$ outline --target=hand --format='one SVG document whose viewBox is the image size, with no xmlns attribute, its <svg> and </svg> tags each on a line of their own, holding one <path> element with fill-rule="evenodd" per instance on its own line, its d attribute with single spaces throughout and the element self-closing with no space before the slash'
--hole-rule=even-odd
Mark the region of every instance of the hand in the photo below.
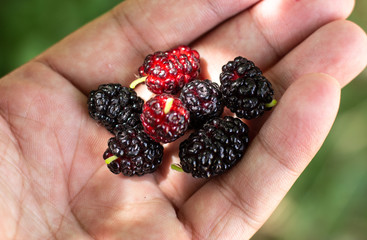
<svg viewBox="0 0 367 240">
<path fill-rule="evenodd" d="M 258 1 L 254 0 L 234 1 L 134 1 L 124 2 L 112 10 L 66 38 L 33 60 L 3 78 L 0 83 L 0 138 L 1 142 L 0 179 L 0 239 L 248 239 L 260 228 L 319 149 L 328 133 L 338 110 L 340 89 L 360 73 L 367 63 L 367 39 L 364 32 L 354 24 L 345 20 L 352 9 L 353 0 L 323 0 L 305 1 L 297 0 Z M 154 174 L 130 178 L 111 174 L 105 165 L 102 156 L 111 135 L 87 115 L 86 95 L 101 83 L 118 82 L 128 86 L 145 56 L 157 50 L 167 50 L 179 44 L 188 44 L 201 53 L 205 77 L 217 81 L 221 66 L 240 54 L 254 61 L 264 72 L 273 85 L 279 102 L 272 112 L 249 126 L 253 136 L 249 148 L 241 162 L 228 173 L 208 181 L 194 178 L 187 174 L 169 171 L 170 162 L 177 161 L 177 146 L 167 146 L 163 167 Z"/>
</svg>

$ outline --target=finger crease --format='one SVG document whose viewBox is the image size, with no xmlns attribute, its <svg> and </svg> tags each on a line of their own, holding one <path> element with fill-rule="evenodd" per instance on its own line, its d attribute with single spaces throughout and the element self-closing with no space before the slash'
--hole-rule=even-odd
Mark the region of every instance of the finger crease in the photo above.
<svg viewBox="0 0 367 240">
<path fill-rule="evenodd" d="M 277 60 L 278 59 L 282 58 L 282 56 L 284 55 L 277 51 L 277 49 L 268 38 L 264 32 L 264 27 L 260 23 L 253 12 L 253 8 L 251 9 L 250 9 L 249 13 L 253 23 L 254 23 L 255 28 L 257 29 L 261 36 L 263 38 Z M 269 55 L 271 55 L 270 53 Z"/>
<path fill-rule="evenodd" d="M 112 17 L 117 24 L 118 26 L 121 30 L 126 39 L 132 48 L 137 54 L 143 58 L 145 58 L 146 54 L 146 51 L 135 45 L 137 43 L 136 39 L 131 39 L 130 35 L 136 36 L 134 35 L 136 35 L 140 37 L 141 42 L 142 40 L 144 45 L 148 47 L 148 52 L 153 52 L 155 48 L 151 45 L 149 43 L 145 38 L 143 33 L 138 31 L 138 29 L 134 26 L 133 22 L 130 18 L 128 13 L 125 12 L 124 8 L 120 11 L 117 10 L 117 8 L 113 8 L 110 12 L 112 16 Z M 128 33 L 127 33 L 125 29 L 126 27 L 125 23 L 129 25 L 130 27 L 134 32 L 134 34 Z M 121 23 L 124 22 L 124 24 Z"/>
<path fill-rule="evenodd" d="M 233 191 L 227 187 L 230 185 L 224 183 L 224 182 L 217 180 L 219 181 L 214 181 L 215 185 L 222 196 L 232 205 L 229 206 L 232 206 L 240 210 L 244 215 L 244 217 L 242 217 L 243 222 L 251 228 L 256 230 L 260 225 L 261 227 L 261 220 L 260 222 L 261 217 L 259 216 L 253 211 L 252 210 L 250 214 L 250 209 L 255 209 L 246 199 L 242 197 L 240 193 L 236 191 Z M 239 200 L 240 201 L 235 201 L 235 199 Z M 229 210 L 228 210 L 226 214 L 228 214 Z"/>
<path fill-rule="evenodd" d="M 287 164 L 283 157 L 280 154 L 281 151 L 276 151 L 272 145 L 266 139 L 261 133 L 261 130 L 257 137 L 257 139 L 260 145 L 260 146 L 265 150 L 260 152 L 264 152 L 267 154 L 273 159 L 277 161 L 281 166 L 285 168 L 288 173 L 292 176 L 298 177 L 299 175 L 299 171 L 298 171 L 289 165 L 291 164 Z"/>
</svg>

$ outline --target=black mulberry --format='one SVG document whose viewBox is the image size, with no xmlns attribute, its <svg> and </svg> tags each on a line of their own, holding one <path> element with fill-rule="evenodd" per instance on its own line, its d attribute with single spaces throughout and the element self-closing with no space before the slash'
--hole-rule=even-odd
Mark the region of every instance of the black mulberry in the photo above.
<svg viewBox="0 0 367 240">
<path fill-rule="evenodd" d="M 224 103 L 222 98 L 222 94 L 219 89 L 219 85 L 216 83 L 209 80 L 195 80 L 185 85 L 181 91 L 180 98 L 185 106 L 190 112 L 190 125 L 195 128 L 199 128 L 207 121 L 215 117 L 219 117 L 223 112 L 224 107 Z"/>
<path fill-rule="evenodd" d="M 261 71 L 253 62 L 241 57 L 237 57 L 222 67 L 222 72 L 220 75 L 220 80 L 221 84 L 220 88 L 226 105 L 231 111 L 237 115 L 237 117 L 249 119 L 257 118 L 263 114 L 265 110 L 269 110 L 277 103 L 273 98 L 274 92 L 271 83 L 263 76 Z"/>
<path fill-rule="evenodd" d="M 141 129 L 132 128 L 128 128 L 121 131 L 114 137 L 110 138 L 108 144 L 108 148 L 103 155 L 108 167 L 112 173 L 117 174 L 121 173 L 126 176 L 132 176 L 134 175 L 141 176 L 145 174 L 155 172 L 161 164 L 163 155 L 163 146 L 160 144 L 154 141 Z"/>
<path fill-rule="evenodd" d="M 179 148 L 180 166 L 184 172 L 191 173 L 193 177 L 202 178 L 207 178 L 224 173 L 225 172 L 239 162 L 248 146 L 249 140 L 248 133 L 249 131 L 247 125 L 237 118 L 227 116 L 223 118 L 215 118 L 209 121 L 199 130 L 191 134 L 188 139 L 187 139 L 181 143 Z"/>
<path fill-rule="evenodd" d="M 104 84 L 99 86 L 97 90 L 91 91 L 88 98 L 88 108 L 90 116 L 100 124 L 104 126 L 112 133 L 116 134 L 115 128 L 120 129 L 126 127 L 135 127 L 141 125 L 140 116 L 144 102 L 136 93 L 133 89 L 116 84 Z"/>
</svg>

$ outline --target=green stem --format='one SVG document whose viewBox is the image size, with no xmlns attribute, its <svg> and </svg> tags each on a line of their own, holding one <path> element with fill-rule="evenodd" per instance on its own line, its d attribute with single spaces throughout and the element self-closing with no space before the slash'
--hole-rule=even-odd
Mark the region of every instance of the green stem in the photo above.
<svg viewBox="0 0 367 240">
<path fill-rule="evenodd" d="M 179 164 L 171 164 L 171 169 L 172 169 L 179 172 L 184 172 L 182 168 Z"/>
<path fill-rule="evenodd" d="M 132 89 L 133 89 L 139 84 L 145 82 L 145 81 L 147 77 L 148 76 L 144 76 L 144 77 L 139 78 L 135 80 L 131 83 L 129 87 Z"/>
<path fill-rule="evenodd" d="M 271 108 L 273 107 L 277 104 L 277 100 L 275 99 L 274 99 L 269 103 L 265 104 L 266 109 L 267 108 Z"/>
<path fill-rule="evenodd" d="M 174 98 L 168 98 L 166 101 L 164 109 L 164 113 L 166 114 L 170 112 L 169 111 L 171 110 L 173 104 Z"/>
<path fill-rule="evenodd" d="M 109 164 L 113 161 L 117 159 L 118 159 L 118 157 L 114 155 L 110 157 L 106 159 L 105 158 L 105 163 L 108 164 Z"/>
</svg>

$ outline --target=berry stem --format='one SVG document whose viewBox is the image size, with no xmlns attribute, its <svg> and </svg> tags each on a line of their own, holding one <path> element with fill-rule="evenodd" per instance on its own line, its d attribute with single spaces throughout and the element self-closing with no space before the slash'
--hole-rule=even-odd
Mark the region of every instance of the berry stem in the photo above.
<svg viewBox="0 0 367 240">
<path fill-rule="evenodd" d="M 139 78 L 135 80 L 131 83 L 129 87 L 132 89 L 133 89 L 139 84 L 145 82 L 145 81 L 147 77 L 148 76 L 144 76 L 144 77 Z"/>
<path fill-rule="evenodd" d="M 117 159 L 118 159 L 118 157 L 114 155 L 110 157 L 106 159 L 105 158 L 105 163 L 108 164 L 109 164 L 113 161 Z"/>
<path fill-rule="evenodd" d="M 275 99 L 274 99 L 269 103 L 265 104 L 266 109 L 267 108 L 271 108 L 273 107 L 277 104 L 277 100 Z"/>
<path fill-rule="evenodd" d="M 172 169 L 179 172 L 184 172 L 182 168 L 179 164 L 171 164 L 171 169 Z"/>
<path fill-rule="evenodd" d="M 173 103 L 174 99 L 172 98 L 168 98 L 166 101 L 164 109 L 164 113 L 166 114 L 171 110 Z"/>
</svg>

